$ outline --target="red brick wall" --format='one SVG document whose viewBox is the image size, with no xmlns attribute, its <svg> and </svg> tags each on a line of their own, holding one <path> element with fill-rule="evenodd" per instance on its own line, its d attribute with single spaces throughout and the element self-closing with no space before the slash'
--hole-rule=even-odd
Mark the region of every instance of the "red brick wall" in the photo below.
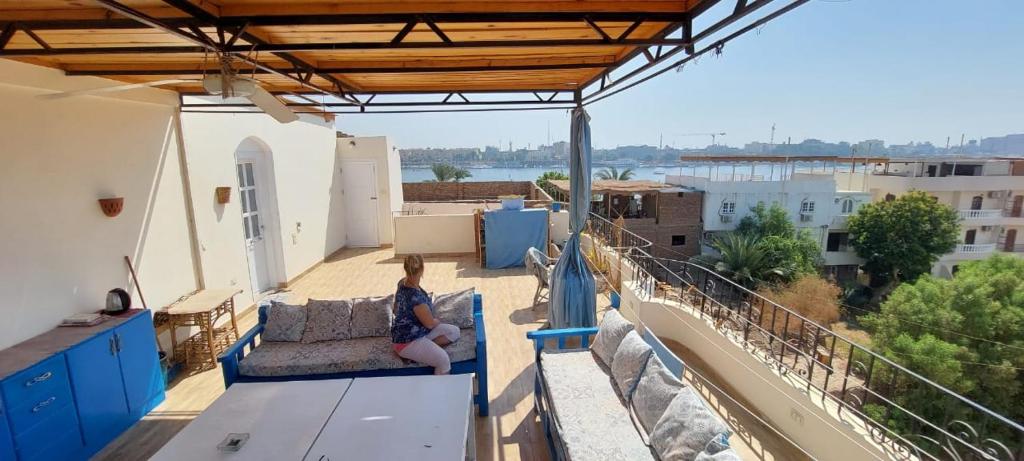
<svg viewBox="0 0 1024 461">
<path fill-rule="evenodd" d="M 625 219 L 626 228 L 654 243 L 651 253 L 655 256 L 676 259 L 683 259 L 700 254 L 699 238 L 703 230 L 701 218 L 702 202 L 702 194 L 698 192 L 690 192 L 676 193 L 658 193 L 658 219 Z M 685 244 L 676 246 L 672 245 L 673 236 L 685 236 Z"/>
<path fill-rule="evenodd" d="M 436 201 L 469 200 L 492 198 L 502 195 L 523 195 L 529 200 L 546 199 L 532 182 L 524 181 L 494 181 L 492 182 L 439 182 L 403 183 L 404 200 L 409 202 L 424 201 Z"/>
</svg>

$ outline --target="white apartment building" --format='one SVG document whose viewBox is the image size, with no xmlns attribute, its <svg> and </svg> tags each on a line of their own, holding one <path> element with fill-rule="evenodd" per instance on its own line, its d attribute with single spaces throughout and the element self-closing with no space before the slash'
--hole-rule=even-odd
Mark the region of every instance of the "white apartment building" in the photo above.
<svg viewBox="0 0 1024 461">
<path fill-rule="evenodd" d="M 787 160 L 772 163 L 771 158 L 761 157 L 758 164 L 751 164 L 749 160 L 740 160 L 728 166 L 730 173 L 724 175 L 722 168 L 711 167 L 706 175 L 666 175 L 666 182 L 704 192 L 702 247 L 708 252 L 708 245 L 715 233 L 735 230 L 741 220 L 759 203 L 767 205 L 778 203 L 785 209 L 797 228 L 809 230 L 820 243 L 826 273 L 841 281 L 856 278 L 858 266 L 863 262 L 848 244 L 847 217 L 871 200 L 871 195 L 865 192 L 841 190 L 835 178 L 830 175 L 794 171 L 795 165 Z M 834 167 L 828 164 L 824 169 L 831 173 Z M 801 165 L 801 171 L 809 165 Z M 740 170 L 749 174 L 739 174 Z"/>
<path fill-rule="evenodd" d="M 1020 256 L 1024 253 L 1024 158 L 918 158 L 914 159 L 892 159 L 887 163 L 876 163 L 863 171 L 835 173 L 835 179 L 839 186 L 869 194 L 872 201 L 892 199 L 913 190 L 921 190 L 957 210 L 961 219 L 961 234 L 955 252 L 942 256 L 931 269 L 934 276 L 951 277 L 961 262 L 986 258 L 995 252 L 1007 252 Z"/>
</svg>

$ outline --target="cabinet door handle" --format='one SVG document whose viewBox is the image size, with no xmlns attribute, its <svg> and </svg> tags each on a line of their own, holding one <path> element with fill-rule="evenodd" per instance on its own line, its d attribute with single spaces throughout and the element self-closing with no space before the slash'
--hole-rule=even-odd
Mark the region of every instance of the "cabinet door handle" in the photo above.
<svg viewBox="0 0 1024 461">
<path fill-rule="evenodd" d="M 30 387 L 35 385 L 46 381 L 52 377 L 52 372 L 48 371 L 31 379 L 25 382 L 25 386 Z"/>
<path fill-rule="evenodd" d="M 45 400 L 40 402 L 33 407 L 31 411 L 34 413 L 36 413 L 42 410 L 56 401 L 56 396 L 52 396 Z"/>
<path fill-rule="evenodd" d="M 116 355 L 117 352 L 116 347 L 115 341 L 113 336 L 112 336 L 108 339 L 109 345 L 109 350 L 111 355 Z"/>
<path fill-rule="evenodd" d="M 113 337 L 114 339 L 115 349 L 118 353 L 122 350 L 121 346 L 120 335 L 115 333 Z"/>
</svg>

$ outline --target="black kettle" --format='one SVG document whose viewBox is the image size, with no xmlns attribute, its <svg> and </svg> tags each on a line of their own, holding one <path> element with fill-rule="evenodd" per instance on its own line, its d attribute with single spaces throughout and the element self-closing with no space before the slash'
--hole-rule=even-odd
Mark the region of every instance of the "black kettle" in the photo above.
<svg viewBox="0 0 1024 461">
<path fill-rule="evenodd" d="M 118 315 L 127 311 L 131 305 L 131 297 L 124 289 L 116 288 L 111 290 L 107 294 L 105 308 L 103 311 L 104 314 L 113 315 Z"/>
</svg>

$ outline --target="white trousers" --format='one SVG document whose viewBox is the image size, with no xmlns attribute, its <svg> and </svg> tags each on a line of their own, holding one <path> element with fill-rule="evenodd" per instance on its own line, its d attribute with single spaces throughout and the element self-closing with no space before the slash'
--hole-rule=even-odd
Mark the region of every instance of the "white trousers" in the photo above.
<svg viewBox="0 0 1024 461">
<path fill-rule="evenodd" d="M 436 338 L 443 336 L 453 343 L 460 338 L 460 329 L 454 325 L 441 323 L 437 325 L 425 336 L 412 341 L 398 353 L 400 357 L 433 367 L 435 375 L 449 374 L 451 367 L 450 358 L 446 350 L 432 341 Z"/>
</svg>

